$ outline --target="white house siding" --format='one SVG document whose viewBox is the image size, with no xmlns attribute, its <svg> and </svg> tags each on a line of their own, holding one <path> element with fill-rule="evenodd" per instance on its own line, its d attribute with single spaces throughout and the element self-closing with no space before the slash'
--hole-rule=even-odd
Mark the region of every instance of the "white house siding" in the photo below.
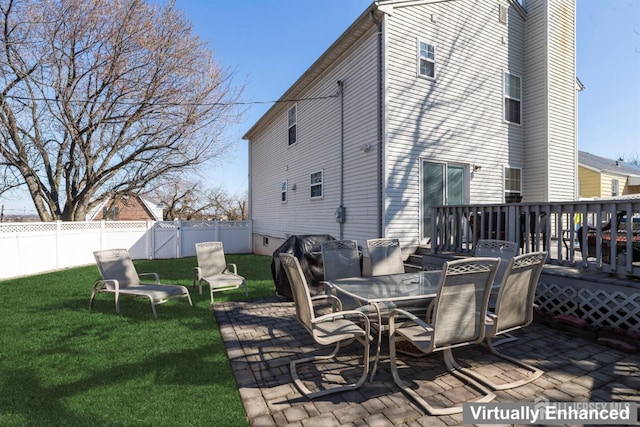
<svg viewBox="0 0 640 427">
<path fill-rule="evenodd" d="M 575 48 L 576 23 L 575 16 L 575 0 L 562 0 L 549 3 L 549 83 L 550 91 L 553 95 L 549 97 L 549 138 L 550 152 L 548 177 L 550 182 L 549 201 L 558 201 L 575 200 L 577 196 L 574 183 L 577 176 L 577 151 L 575 118 L 577 107 L 575 83 L 576 79 Z"/>
<path fill-rule="evenodd" d="M 422 159 L 466 165 L 479 164 L 483 169 L 471 177 L 469 202 L 474 203 L 498 203 L 503 201 L 503 166 L 523 166 L 523 127 L 503 122 L 503 72 L 508 71 L 523 76 L 524 65 L 523 44 L 523 19 L 511 6 L 508 26 L 498 21 L 498 2 L 483 0 L 458 0 L 408 7 L 396 7 L 386 21 L 388 86 L 387 95 L 386 140 L 389 148 L 386 158 L 387 235 L 403 238 L 403 245 L 417 245 L 420 234 L 420 164 Z M 417 38 L 436 44 L 436 79 L 432 81 L 417 77 Z"/>
<path fill-rule="evenodd" d="M 526 196 L 523 200 L 527 202 L 543 201 L 548 197 L 549 185 L 547 176 L 549 172 L 548 120 L 547 113 L 549 95 L 547 53 L 548 46 L 547 35 L 547 10 L 545 1 L 534 0 L 526 2 L 527 15 L 525 47 L 526 51 L 526 72 L 523 84 L 525 100 L 523 107 L 526 143 L 525 150 L 526 161 L 529 166 L 523 174 L 523 189 Z"/>
<path fill-rule="evenodd" d="M 577 175 L 577 164 L 575 118 L 576 111 L 575 72 L 575 2 L 571 0 L 529 0 L 524 3 L 527 10 L 526 41 L 526 80 L 524 84 L 526 101 L 525 108 L 526 159 L 527 165 L 523 182 L 526 202 L 574 200 L 576 196 L 574 182 Z"/>
<path fill-rule="evenodd" d="M 272 245 L 263 246 L 261 237 L 265 236 L 278 243 L 289 235 L 302 234 L 330 234 L 336 238 L 340 238 L 340 226 L 335 219 L 335 211 L 340 205 L 340 98 L 297 101 L 297 119 L 298 143 L 288 147 L 287 110 L 293 103 L 287 105 L 272 123 L 255 133 L 250 140 L 250 161 L 251 215 L 253 222 L 255 253 L 270 253 L 275 249 Z M 374 237 L 377 221 L 377 166 L 377 37 L 373 26 L 364 38 L 315 81 L 299 98 L 312 98 L 338 94 L 338 80 L 344 82 L 344 205 L 348 211 L 342 237 L 362 240 Z M 317 200 L 310 199 L 310 174 L 320 170 L 324 172 L 323 182 L 324 198 Z M 282 204 L 280 186 L 283 179 L 288 181 L 288 201 Z M 372 148 L 368 153 L 364 149 L 365 144 L 371 144 Z"/>
</svg>

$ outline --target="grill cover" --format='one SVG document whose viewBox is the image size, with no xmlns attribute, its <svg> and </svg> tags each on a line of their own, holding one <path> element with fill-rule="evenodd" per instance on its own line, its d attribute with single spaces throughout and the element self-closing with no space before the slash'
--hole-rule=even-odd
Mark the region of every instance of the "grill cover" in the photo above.
<svg viewBox="0 0 640 427">
<path fill-rule="evenodd" d="M 280 247 L 275 250 L 272 257 L 271 270 L 276 289 L 276 294 L 281 297 L 291 300 L 293 299 L 291 288 L 285 272 L 283 268 L 281 268 L 279 256 L 282 253 L 289 253 L 296 257 L 299 261 L 309 287 L 311 296 L 315 296 L 324 292 L 324 287 L 320 282 L 324 279 L 321 249 L 321 243 L 330 240 L 335 240 L 331 235 L 293 235 L 286 240 Z"/>
</svg>

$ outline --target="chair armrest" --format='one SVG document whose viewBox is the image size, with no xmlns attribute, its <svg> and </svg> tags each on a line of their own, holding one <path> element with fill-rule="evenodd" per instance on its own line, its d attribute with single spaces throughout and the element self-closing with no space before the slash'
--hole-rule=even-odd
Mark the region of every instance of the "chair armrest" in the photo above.
<svg viewBox="0 0 640 427">
<path fill-rule="evenodd" d="M 362 318 L 365 324 L 365 329 L 367 337 L 371 338 L 370 335 L 370 321 L 367 315 L 361 311 L 357 310 L 348 310 L 342 311 L 334 312 L 320 316 L 315 318 L 314 322 L 316 323 L 334 319 L 341 319 L 339 318 L 347 319 L 350 317 L 357 317 Z"/>
<path fill-rule="evenodd" d="M 311 297 L 311 301 L 313 302 L 323 300 L 327 300 L 327 302 L 330 302 L 332 306 L 333 312 L 342 311 L 342 303 L 340 299 L 336 296 L 331 294 L 327 295 L 328 294 L 321 294 L 323 295 L 318 295 Z"/>
<path fill-rule="evenodd" d="M 389 335 L 393 334 L 395 330 L 396 317 L 403 316 L 403 324 L 409 321 L 413 322 L 417 325 L 423 328 L 427 331 L 432 332 L 434 328 L 423 320 L 411 313 L 405 310 L 396 308 L 390 312 L 389 321 Z"/>
<path fill-rule="evenodd" d="M 327 294 L 331 294 L 335 295 L 336 294 L 334 286 L 329 282 L 327 281 L 320 281 L 320 284 L 323 284 L 325 289 L 325 293 Z"/>
<path fill-rule="evenodd" d="M 233 274 L 237 275 L 237 265 L 234 263 L 230 263 L 232 264 L 228 264 L 226 268 L 227 270 L 232 272 Z"/>
<path fill-rule="evenodd" d="M 99 279 L 94 282 L 93 286 L 93 290 L 97 290 L 101 287 L 106 287 L 106 285 L 111 283 L 114 287 L 116 292 L 119 292 L 119 284 L 118 280 L 108 279 L 109 280 Z"/>
<path fill-rule="evenodd" d="M 138 275 L 142 282 L 142 278 L 148 276 L 153 276 L 154 278 L 154 283 L 156 284 L 160 284 L 160 281 L 158 273 L 154 273 L 142 273 L 138 274 Z"/>
</svg>

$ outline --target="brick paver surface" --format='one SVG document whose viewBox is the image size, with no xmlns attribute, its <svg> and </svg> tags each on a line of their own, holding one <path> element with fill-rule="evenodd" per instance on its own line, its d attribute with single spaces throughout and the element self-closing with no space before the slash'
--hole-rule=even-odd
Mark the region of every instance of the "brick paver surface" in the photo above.
<svg viewBox="0 0 640 427">
<path fill-rule="evenodd" d="M 317 398 L 312 401 L 303 396 L 293 384 L 289 369 L 290 360 L 307 356 L 312 352 L 325 355 L 330 349 L 316 345 L 310 335 L 296 320 L 294 303 L 274 297 L 240 302 L 215 303 L 214 310 L 243 401 L 250 425 L 254 427 L 269 426 L 449 426 L 462 425 L 462 414 L 435 417 L 428 415 L 397 387 L 392 378 L 388 357 L 388 341 L 383 338 L 380 364 L 373 382 L 367 382 L 357 390 Z M 600 345 L 591 339 L 581 338 L 536 323 L 513 334 L 519 339 L 500 346 L 501 351 L 520 358 L 546 371 L 541 377 L 524 386 L 497 392 L 495 402 L 532 402 L 536 400 L 594 402 L 640 402 L 640 354 L 625 352 Z M 447 371 L 441 353 L 437 353 L 424 357 L 400 356 L 399 368 L 401 377 L 414 386 L 433 404 L 466 401 L 480 396 Z M 482 346 L 469 346 L 454 350 L 454 356 L 461 365 L 471 367 L 496 382 L 522 379 L 523 370 L 490 354 Z M 362 346 L 354 342 L 340 351 L 338 365 L 302 366 L 299 372 L 310 388 L 318 386 L 319 371 L 325 368 L 333 369 L 325 379 L 333 380 L 356 376 Z"/>
</svg>

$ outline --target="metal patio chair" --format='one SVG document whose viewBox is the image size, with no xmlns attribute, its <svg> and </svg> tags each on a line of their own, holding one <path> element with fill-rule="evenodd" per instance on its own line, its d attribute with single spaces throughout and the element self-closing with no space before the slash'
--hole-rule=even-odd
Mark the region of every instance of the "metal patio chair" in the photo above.
<svg viewBox="0 0 640 427">
<path fill-rule="evenodd" d="M 479 257 L 449 261 L 444 264 L 438 292 L 434 302 L 429 323 L 405 310 L 397 308 L 392 311 L 389 321 L 390 359 L 392 375 L 396 384 L 428 413 L 434 415 L 454 414 L 462 412 L 462 405 L 435 407 L 409 385 L 400 378 L 396 360 L 396 346 L 403 341 L 407 341 L 415 346 L 416 350 L 425 354 L 442 351 L 445 363 L 449 372 L 483 395 L 473 402 L 487 402 L 495 398 L 495 394 L 472 378 L 465 375 L 455 368 L 455 361 L 452 355 L 452 349 L 481 342 L 485 336 L 485 323 L 489 295 L 500 259 Z"/>
<path fill-rule="evenodd" d="M 361 276 L 360 252 L 359 252 L 356 240 L 328 240 L 321 243 L 321 249 L 323 260 L 324 280 L 331 280 L 348 277 L 356 277 Z"/>
<path fill-rule="evenodd" d="M 368 250 L 371 267 L 371 276 L 394 274 L 405 273 L 399 240 L 394 238 L 381 238 L 377 239 L 370 239 L 365 242 Z"/>
<path fill-rule="evenodd" d="M 455 365 L 461 371 L 495 390 L 504 390 L 514 388 L 529 383 L 542 375 L 543 371 L 520 360 L 500 352 L 496 349 L 496 345 L 511 341 L 511 338 L 494 344 L 493 340 L 501 335 L 527 326 L 532 323 L 535 292 L 548 252 L 541 251 L 521 255 L 514 258 L 508 263 L 507 272 L 499 291 L 495 310 L 488 312 L 487 324 L 485 335 L 485 343 L 492 354 L 509 361 L 523 368 L 528 371 L 528 376 L 524 379 L 502 384 L 497 384 L 470 368 L 465 368 Z"/>
<path fill-rule="evenodd" d="M 340 300 L 333 295 L 321 295 L 311 298 L 308 285 L 298 259 L 291 254 L 281 253 L 279 257 L 292 288 L 297 318 L 302 325 L 311 335 L 316 343 L 324 346 L 335 345 L 334 351 L 327 355 L 317 355 L 290 361 L 290 368 L 291 374 L 295 384 L 302 394 L 311 399 L 317 397 L 358 388 L 365 382 L 369 371 L 369 352 L 371 339 L 369 320 L 365 314 L 357 310 L 340 311 Z M 298 376 L 297 366 L 304 363 L 334 359 L 338 353 L 342 342 L 350 342 L 355 339 L 364 346 L 362 374 L 357 381 L 322 389 L 315 391 L 311 391 Z M 337 311 L 316 317 L 312 301 L 321 300 L 336 300 L 334 307 L 337 307 Z"/>
</svg>

